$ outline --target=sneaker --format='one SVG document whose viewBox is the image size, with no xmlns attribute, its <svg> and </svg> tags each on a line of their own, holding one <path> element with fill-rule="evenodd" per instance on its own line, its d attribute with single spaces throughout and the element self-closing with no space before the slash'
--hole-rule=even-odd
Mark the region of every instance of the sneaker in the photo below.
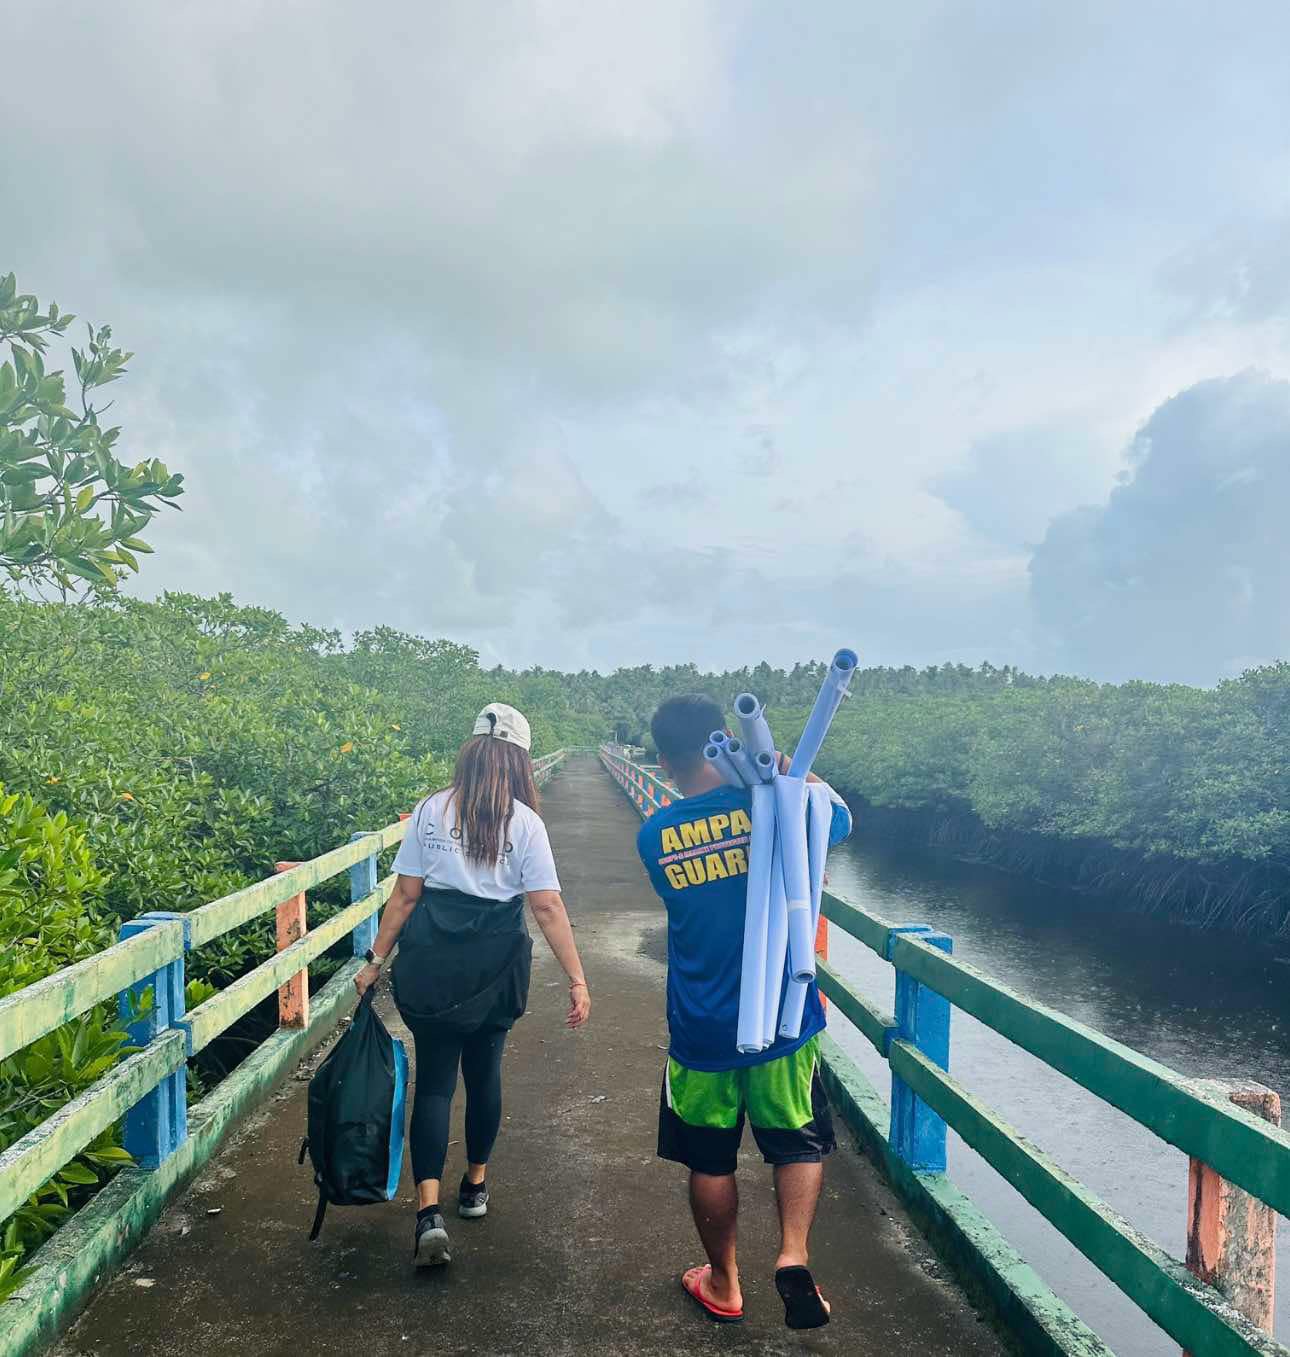
<svg viewBox="0 0 1290 1357">
<path fill-rule="evenodd" d="M 437 1208 L 433 1212 L 418 1219 L 414 1239 L 414 1265 L 419 1268 L 448 1264 L 451 1260 L 449 1241 L 442 1214 Z"/>
<path fill-rule="evenodd" d="M 464 1176 L 459 1189 L 458 1214 L 464 1218 L 477 1218 L 487 1215 L 489 1196 L 486 1184 L 472 1184 Z"/>
</svg>

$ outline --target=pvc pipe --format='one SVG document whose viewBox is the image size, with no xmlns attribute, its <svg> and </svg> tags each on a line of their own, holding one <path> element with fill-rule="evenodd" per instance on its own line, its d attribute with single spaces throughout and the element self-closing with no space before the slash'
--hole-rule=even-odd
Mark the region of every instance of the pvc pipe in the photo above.
<svg viewBox="0 0 1290 1357">
<path fill-rule="evenodd" d="M 758 783 L 760 779 L 752 763 L 742 742 L 736 738 L 730 738 L 725 745 L 725 751 L 730 761 L 742 780 L 742 786 L 751 787 Z"/>
<path fill-rule="evenodd" d="M 841 649 L 836 652 L 793 756 L 790 766 L 790 775 L 804 778 L 817 756 L 834 715 L 847 693 L 858 662 L 857 653 L 849 649 Z"/>
<path fill-rule="evenodd" d="M 710 743 L 704 748 L 704 757 L 719 773 L 725 782 L 742 790 L 746 785 L 741 774 L 736 767 L 729 755 L 729 749 Z"/>
<path fill-rule="evenodd" d="M 808 855 L 806 815 L 807 793 L 805 779 L 782 774 L 774 782 L 777 821 L 788 922 L 788 942 L 790 973 L 796 979 L 809 980 L 814 978 L 814 935 L 811 929 L 811 886 Z"/>
<path fill-rule="evenodd" d="M 764 706 L 752 693 L 744 693 L 737 696 L 734 703 L 734 710 L 741 728 L 744 745 L 753 759 L 763 752 L 774 754 L 774 741 L 764 716 Z"/>
<path fill-rule="evenodd" d="M 766 972 L 762 995 L 761 1050 L 775 1042 L 785 979 L 785 966 L 788 942 L 788 920 L 784 890 L 780 839 L 777 828 L 771 876 L 768 918 Z"/>
<path fill-rule="evenodd" d="M 708 739 L 708 743 L 724 748 L 728 742 L 729 738 L 728 733 L 723 729 L 717 729 L 710 733 Z"/>
<path fill-rule="evenodd" d="M 744 939 L 736 1044 L 740 1054 L 756 1053 L 763 1049 L 764 1001 L 766 977 L 768 922 L 775 851 L 775 800 L 772 788 L 763 784 L 752 787 L 751 830 L 749 849 Z"/>
<path fill-rule="evenodd" d="M 812 903 L 812 937 L 816 935 L 822 903 L 823 884 L 833 810 L 833 804 L 827 787 L 819 782 L 807 786 L 808 808 L 808 827 L 807 840 Z M 780 1037 L 795 1040 L 800 1034 L 809 982 L 791 979 L 786 992 L 779 1032 Z"/>
<path fill-rule="evenodd" d="M 753 760 L 754 769 L 759 779 L 764 782 L 772 782 L 778 775 L 778 765 L 774 754 L 763 751 L 756 754 Z"/>
</svg>

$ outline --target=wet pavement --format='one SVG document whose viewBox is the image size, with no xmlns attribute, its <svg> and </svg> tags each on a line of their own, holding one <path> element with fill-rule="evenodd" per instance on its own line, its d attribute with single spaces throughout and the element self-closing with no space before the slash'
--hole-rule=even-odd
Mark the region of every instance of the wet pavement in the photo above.
<svg viewBox="0 0 1290 1357">
<path fill-rule="evenodd" d="M 803 1335 L 786 1330 L 771 1276 L 777 1236 L 769 1176 L 748 1140 L 741 1166 L 741 1263 L 747 1320 L 741 1327 L 710 1324 L 679 1289 L 680 1272 L 703 1258 L 687 1210 L 684 1170 L 654 1158 L 658 1093 L 665 1048 L 663 915 L 634 854 L 637 815 L 592 757 L 574 759 L 548 786 L 543 806 L 593 995 L 592 1021 L 579 1033 L 565 1030 L 566 986 L 539 935 L 529 1013 L 514 1029 L 504 1058 L 505 1122 L 490 1168 L 491 1209 L 483 1221 L 447 1218 L 455 1259 L 445 1270 L 415 1272 L 410 1265 L 414 1194 L 406 1167 L 399 1198 L 388 1205 L 330 1209 L 320 1240 L 307 1242 L 316 1199 L 309 1168 L 295 1164 L 305 1121 L 305 1070 L 245 1122 L 92 1303 L 55 1352 L 65 1357 L 339 1354 L 607 1354 L 706 1352 L 986 1355 L 1005 1350 L 942 1269 L 868 1162 L 846 1145 L 828 1164 L 811 1260 L 836 1316 L 828 1328 Z M 463 1161 L 459 1097 L 444 1184 L 455 1187 Z M 386 995 L 382 1011 L 394 1035 L 406 1035 Z"/>
</svg>

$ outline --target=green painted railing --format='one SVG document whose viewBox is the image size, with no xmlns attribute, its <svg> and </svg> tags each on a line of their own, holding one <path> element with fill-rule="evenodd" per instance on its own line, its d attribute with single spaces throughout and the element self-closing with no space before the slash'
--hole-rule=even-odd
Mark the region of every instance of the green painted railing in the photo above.
<svg viewBox="0 0 1290 1357">
<path fill-rule="evenodd" d="M 141 1168 L 120 1175 L 128 1191 L 112 1193 L 114 1218 L 82 1228 L 76 1216 L 33 1255 L 34 1279 L 0 1307 L 0 1357 L 24 1352 L 54 1332 L 105 1263 L 114 1262 L 162 1207 L 164 1201 L 212 1152 L 231 1121 L 227 1108 L 250 1109 L 251 1092 L 282 1073 L 309 1033 L 281 1031 L 259 1048 L 269 1059 L 248 1058 L 249 1077 L 236 1072 L 209 1101 L 208 1114 L 197 1108 L 199 1153 L 189 1140 L 185 1084 L 186 1062 L 349 933 L 354 954 L 328 986 L 326 999 L 317 1005 L 311 1029 L 330 1028 L 353 993 L 349 985 L 375 932 L 376 915 L 392 892 L 394 876 L 376 881 L 377 856 L 404 839 L 406 816 L 380 830 L 355 836 L 349 843 L 184 914 L 154 913 L 122 925 L 122 940 L 98 954 L 0 999 L 0 1061 L 102 1003 L 114 1001 L 130 1024 L 131 1043 L 143 1047 L 101 1076 L 94 1084 L 0 1154 L 0 1225 L 102 1131 L 125 1118 L 125 1144 Z M 352 903 L 186 1014 L 183 1009 L 184 965 L 187 954 L 287 904 L 299 895 L 348 870 Z M 62 1236 L 80 1233 L 92 1242 L 77 1241 L 85 1259 L 72 1269 L 60 1260 Z M 534 762 L 535 782 L 545 784 L 565 759 L 568 751 L 560 750 Z M 139 998 L 148 991 L 150 1001 L 139 1018 Z"/>
<path fill-rule="evenodd" d="M 6 1218 L 107 1127 L 145 1103 L 165 1081 L 181 1074 L 187 1058 L 198 1052 L 310 962 L 375 913 L 390 895 L 391 877 L 319 927 L 188 1013 L 176 1012 L 141 1050 L 104 1074 L 90 1088 L 0 1154 L 0 1222 Z M 153 989 L 152 1004 L 157 1007 L 158 978 L 172 966 L 182 966 L 185 954 L 275 909 L 279 904 L 400 842 L 406 824 L 398 823 L 183 915 L 142 918 L 145 927 L 94 957 L 53 974 L 0 1000 L 0 1059 L 14 1053 L 56 1027 L 121 994 Z M 185 1139 L 180 1126 L 159 1127 L 154 1115 L 127 1146 L 139 1159 L 161 1162 Z"/>
<path fill-rule="evenodd" d="M 825 1045 L 830 1087 L 852 1121 L 865 1123 L 865 1140 L 937 1235 L 951 1237 L 956 1254 L 973 1256 L 967 1270 L 992 1271 L 993 1300 L 1006 1292 L 1010 1316 L 1028 1332 L 1027 1350 L 1110 1355 L 1104 1344 L 1045 1287 L 945 1177 L 945 1129 L 948 1125 L 1173 1339 L 1197 1357 L 1234 1357 L 1238 1354 L 1290 1354 L 1290 1350 L 1249 1322 L 1217 1289 L 1204 1283 L 1050 1159 L 948 1073 L 950 1007 L 961 1009 L 1285 1216 L 1290 1214 L 1290 1134 L 1188 1078 L 1097 1031 L 1028 998 L 949 954 L 950 940 L 925 925 L 898 925 L 826 891 L 823 917 L 894 966 L 899 1019 L 859 992 L 826 959 L 817 960 L 819 990 L 890 1065 L 893 1095 L 890 1111 L 836 1042 Z M 644 818 L 677 798 L 676 788 L 611 745 L 603 747 L 600 760 Z"/>
<path fill-rule="evenodd" d="M 540 786 L 554 773 L 570 754 L 577 751 L 572 748 L 559 750 L 533 761 L 533 770 L 535 782 Z"/>
<path fill-rule="evenodd" d="M 906 975 L 958 1007 L 1281 1213 L 1290 1215 L 1290 1135 L 1163 1065 L 1089 1027 L 1017 993 L 986 974 L 854 904 L 826 892 L 822 914 Z M 901 1034 L 897 1021 L 855 990 L 826 963 L 819 968 L 819 986 L 927 1108 L 931 1108 L 1154 1321 L 1189 1351 L 1199 1354 L 1286 1354 L 1289 1350 L 1247 1322 L 1217 1290 L 1206 1285 L 1073 1178 Z"/>
</svg>

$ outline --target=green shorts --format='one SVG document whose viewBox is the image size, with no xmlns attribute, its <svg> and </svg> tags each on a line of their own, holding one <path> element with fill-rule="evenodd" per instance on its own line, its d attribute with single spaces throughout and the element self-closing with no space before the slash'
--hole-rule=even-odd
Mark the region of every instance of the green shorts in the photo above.
<svg viewBox="0 0 1290 1357">
<path fill-rule="evenodd" d="M 745 1118 L 751 1123 L 754 1137 L 766 1163 L 774 1165 L 819 1161 L 836 1147 L 830 1110 L 818 1072 L 818 1037 L 813 1037 L 794 1052 L 762 1064 L 716 1072 L 693 1070 L 668 1057 L 660 1100 L 658 1156 L 686 1165 L 693 1171 L 722 1177 L 735 1171 Z"/>
</svg>

